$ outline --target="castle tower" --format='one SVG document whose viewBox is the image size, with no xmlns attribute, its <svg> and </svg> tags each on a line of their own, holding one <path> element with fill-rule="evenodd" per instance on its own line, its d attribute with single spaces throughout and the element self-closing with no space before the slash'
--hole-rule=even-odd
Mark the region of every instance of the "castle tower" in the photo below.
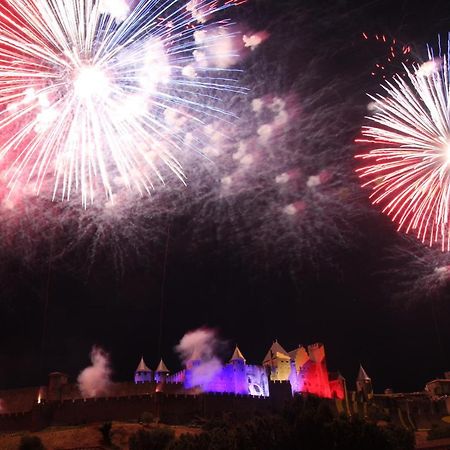
<svg viewBox="0 0 450 450">
<path fill-rule="evenodd" d="M 198 374 L 198 369 L 202 363 L 202 359 L 201 355 L 197 349 L 194 349 L 192 354 L 185 364 L 186 367 L 185 372 L 185 377 L 184 384 L 186 388 L 190 389 L 199 386 L 199 380 L 196 374 Z"/>
<path fill-rule="evenodd" d="M 263 366 L 267 369 L 270 374 L 270 379 L 273 381 L 284 381 L 288 380 L 291 372 L 291 358 L 281 345 L 275 340 L 264 358 L 263 362 Z"/>
<path fill-rule="evenodd" d="M 152 380 L 152 373 L 151 371 L 145 363 L 145 362 L 142 356 L 139 364 L 135 372 L 135 376 L 134 379 L 136 384 L 140 383 L 151 382 Z"/>
<path fill-rule="evenodd" d="M 325 351 L 324 345 L 321 343 L 316 343 L 308 346 L 308 353 L 310 360 L 312 363 L 307 371 L 307 375 L 309 386 L 310 386 L 309 391 L 314 394 L 326 398 L 331 398 L 331 393 L 328 372 L 326 364 Z"/>
<path fill-rule="evenodd" d="M 246 361 L 239 348 L 236 346 L 232 356 L 229 363 L 232 367 L 232 373 L 234 393 L 239 394 L 248 394 L 248 388 L 246 376 Z"/>
<path fill-rule="evenodd" d="M 161 358 L 160 362 L 157 367 L 155 371 L 155 381 L 161 383 L 161 382 L 165 382 L 168 375 L 169 375 L 169 371 L 162 358 Z"/>
<path fill-rule="evenodd" d="M 60 372 L 51 372 L 49 376 L 47 400 L 52 401 L 61 401 L 63 397 L 63 389 L 67 386 L 68 382 L 68 375 Z"/>
<path fill-rule="evenodd" d="M 373 392 L 372 381 L 365 371 L 361 364 L 359 370 L 359 372 L 356 381 L 356 388 L 358 396 L 363 400 L 366 401 L 370 400 L 373 396 Z"/>
<path fill-rule="evenodd" d="M 192 353 L 185 363 L 186 369 L 190 370 L 191 369 L 201 364 L 202 360 L 202 356 L 196 347 L 193 351 Z"/>
<path fill-rule="evenodd" d="M 245 363 L 245 361 L 246 361 L 237 345 L 236 346 L 232 356 L 230 360 L 230 362 L 237 361 L 241 361 Z"/>
<path fill-rule="evenodd" d="M 304 346 L 300 345 L 295 350 L 291 351 L 288 353 L 291 358 L 294 361 L 295 365 L 295 369 L 298 373 L 305 363 L 309 360 L 309 356 Z"/>
<path fill-rule="evenodd" d="M 301 375 L 301 371 L 303 367 L 309 360 L 309 356 L 304 346 L 300 345 L 297 348 L 287 353 L 291 358 L 291 370 L 290 374 L 289 379 L 291 386 L 293 392 L 303 392 L 303 378 Z"/>
<path fill-rule="evenodd" d="M 329 381 L 330 385 L 331 397 L 334 398 L 347 401 L 348 400 L 347 396 L 346 381 L 340 372 L 329 373 Z"/>
</svg>

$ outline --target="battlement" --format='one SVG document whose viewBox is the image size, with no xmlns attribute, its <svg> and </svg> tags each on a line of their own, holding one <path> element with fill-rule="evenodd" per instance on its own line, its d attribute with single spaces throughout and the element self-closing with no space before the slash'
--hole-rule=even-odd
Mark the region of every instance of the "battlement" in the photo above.
<svg viewBox="0 0 450 450">
<path fill-rule="evenodd" d="M 147 395 L 130 395 L 113 397 L 109 396 L 93 398 L 77 398 L 58 401 L 49 401 L 34 404 L 32 410 L 27 412 L 6 414 L 0 415 L 0 431 L 36 430 L 51 426 L 69 426 L 87 423 L 118 420 L 138 420 L 145 412 L 149 412 L 165 423 L 187 423 L 194 417 L 212 417 L 222 414 L 227 411 L 245 417 L 258 411 L 269 411 L 274 405 L 273 399 L 258 396 L 216 392 L 212 393 L 200 393 L 194 394 L 182 393 L 174 394 L 158 392 Z"/>
<path fill-rule="evenodd" d="M 308 346 L 308 353 L 309 357 L 312 361 L 316 363 L 320 363 L 325 360 L 325 349 L 323 344 L 321 343 L 316 343 Z"/>
</svg>

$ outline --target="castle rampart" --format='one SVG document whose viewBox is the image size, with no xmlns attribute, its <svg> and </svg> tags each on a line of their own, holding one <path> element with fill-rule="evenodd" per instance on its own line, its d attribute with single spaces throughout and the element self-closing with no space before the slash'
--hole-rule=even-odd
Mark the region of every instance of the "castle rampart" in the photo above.
<svg viewBox="0 0 450 450">
<path fill-rule="evenodd" d="M 225 412 L 231 412 L 239 417 L 245 418 L 257 412 L 269 411 L 277 406 L 277 402 L 265 397 L 217 393 L 193 395 L 183 394 L 169 394 L 162 392 L 155 392 L 147 395 L 130 395 L 115 397 L 104 397 L 85 399 L 76 399 L 35 403 L 30 411 L 20 413 L 4 414 L 0 415 L 0 431 L 37 430 L 50 426 L 62 426 L 79 425 L 92 422 L 119 420 L 139 420 L 145 412 L 149 412 L 156 418 L 165 423 L 187 423 L 196 417 L 210 418 L 221 415 Z"/>
</svg>

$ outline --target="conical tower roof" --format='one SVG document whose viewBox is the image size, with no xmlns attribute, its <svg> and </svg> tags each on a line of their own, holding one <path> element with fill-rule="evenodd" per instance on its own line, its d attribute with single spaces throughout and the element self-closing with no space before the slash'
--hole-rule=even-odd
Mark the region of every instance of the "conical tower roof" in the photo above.
<svg viewBox="0 0 450 450">
<path fill-rule="evenodd" d="M 360 365 L 359 372 L 357 378 L 358 381 L 371 381 L 371 379 L 367 374 L 362 366 L 363 365 Z"/>
<path fill-rule="evenodd" d="M 151 371 L 145 363 L 145 362 L 142 356 L 139 364 L 136 370 L 136 372 L 151 372 Z"/>
<path fill-rule="evenodd" d="M 263 361 L 263 363 L 269 362 L 273 360 L 274 359 L 291 359 L 291 358 L 284 348 L 279 344 L 277 340 L 275 340 L 266 355 Z"/>
<path fill-rule="evenodd" d="M 169 373 L 169 371 L 162 358 L 161 357 L 160 363 L 159 363 L 157 368 L 156 369 L 156 373 Z"/>
<path fill-rule="evenodd" d="M 236 345 L 235 349 L 231 358 L 230 361 L 240 360 L 245 362 L 246 361 L 237 345 Z"/>
<path fill-rule="evenodd" d="M 196 346 L 192 352 L 191 356 L 189 357 L 188 361 L 201 361 L 202 359 L 202 355 L 198 348 Z"/>
</svg>

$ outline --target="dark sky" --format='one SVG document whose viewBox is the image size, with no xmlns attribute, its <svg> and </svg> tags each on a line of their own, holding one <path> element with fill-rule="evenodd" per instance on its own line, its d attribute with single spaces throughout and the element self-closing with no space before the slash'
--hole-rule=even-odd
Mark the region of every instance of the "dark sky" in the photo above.
<svg viewBox="0 0 450 450">
<path fill-rule="evenodd" d="M 275 338 L 289 351 L 299 344 L 323 342 L 326 347 L 329 369 L 342 371 L 352 389 L 360 362 L 372 378 L 377 392 L 391 386 L 396 391 L 420 390 L 427 381 L 450 369 L 450 296 L 445 292 L 431 299 L 419 294 L 413 302 L 397 299 L 393 292 L 398 284 L 396 271 L 403 268 L 385 260 L 385 250 L 401 242 L 389 220 L 377 214 L 358 222 L 358 238 L 353 244 L 336 249 L 326 245 L 321 248 L 317 264 L 294 264 L 271 253 L 249 255 L 241 239 L 240 245 L 224 236 L 212 239 L 214 225 L 202 229 L 204 240 L 193 230 L 196 226 L 195 207 L 190 213 L 167 219 L 156 245 L 149 246 L 150 258 L 144 262 L 130 263 L 124 273 L 116 273 L 107 249 L 98 255 L 88 275 L 64 265 L 42 263 L 29 267 L 21 263 L 21 254 L 3 260 L 0 297 L 0 389 L 45 383 L 46 373 L 55 370 L 67 371 L 73 379 L 89 362 L 88 355 L 92 344 L 101 345 L 111 354 L 115 380 L 131 380 L 142 353 L 150 366 L 155 366 L 160 356 L 159 337 L 162 325 L 161 352 L 170 370 L 180 367 L 173 348 L 186 331 L 205 326 L 216 328 L 231 350 L 236 342 L 249 362 L 259 363 Z M 271 31 L 266 52 L 274 59 L 283 35 L 310 48 L 310 57 L 327 49 L 331 56 L 313 83 L 326 83 L 331 76 L 355 81 L 353 87 L 361 103 L 349 116 L 354 122 L 349 128 L 348 139 L 351 144 L 364 116 L 365 91 L 376 87 L 368 69 L 376 58 L 378 49 L 363 42 L 361 32 L 383 33 L 418 47 L 437 38 L 438 33 L 446 32 L 450 21 L 450 4 L 446 1 L 323 1 L 251 0 L 241 14 L 249 24 Z M 294 55 L 284 76 L 295 78 L 297 68 Z M 83 264 L 83 250 L 75 257 L 74 266 Z M 327 247 L 332 254 L 332 265 L 319 262 L 329 259 Z M 42 351 L 44 316 L 46 320 L 45 344 Z M 161 322 L 161 298 L 164 302 Z"/>
</svg>

